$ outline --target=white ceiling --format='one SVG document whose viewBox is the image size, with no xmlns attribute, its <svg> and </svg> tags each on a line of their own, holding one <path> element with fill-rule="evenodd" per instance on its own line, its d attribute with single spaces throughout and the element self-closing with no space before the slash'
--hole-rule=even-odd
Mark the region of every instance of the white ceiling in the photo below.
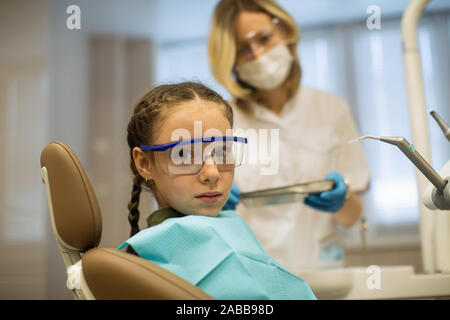
<svg viewBox="0 0 450 320">
<path fill-rule="evenodd" d="M 168 41 L 206 37 L 209 31 L 209 26 L 213 10 L 219 0 L 98 0 L 94 1 L 88 0 L 79 0 L 81 9 L 84 29 L 89 32 L 144 36 L 149 36 L 158 41 Z M 364 20 L 369 16 L 366 12 L 368 6 L 375 5 L 380 7 L 382 23 L 383 18 L 402 15 L 410 0 L 278 0 L 279 4 L 289 12 L 298 22 L 302 28 L 315 25 L 335 23 L 340 23 L 348 21 Z M 450 10 L 450 0 L 433 0 L 427 7 L 426 12 L 444 10 Z"/>
</svg>

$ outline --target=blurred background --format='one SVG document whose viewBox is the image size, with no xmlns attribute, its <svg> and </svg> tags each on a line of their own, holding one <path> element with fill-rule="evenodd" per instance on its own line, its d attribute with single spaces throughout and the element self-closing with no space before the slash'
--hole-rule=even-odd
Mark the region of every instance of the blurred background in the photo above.
<svg viewBox="0 0 450 320">
<path fill-rule="evenodd" d="M 210 72 L 207 54 L 207 40 L 212 13 L 217 0 L 95 0 L 0 0 L 0 299 L 73 299 L 70 291 L 66 289 L 64 265 L 51 230 L 44 188 L 40 175 L 39 153 L 47 143 L 54 140 L 65 142 L 75 151 L 86 170 L 98 198 L 103 216 L 103 233 L 101 247 L 116 247 L 128 238 L 127 204 L 130 198 L 132 184 L 126 142 L 126 125 L 136 101 L 149 87 L 162 83 L 189 80 L 201 81 L 229 99 L 229 94 L 214 80 Z M 280 4 L 295 18 L 301 29 L 299 52 L 303 73 L 303 84 L 335 93 L 349 102 L 361 135 L 399 135 L 411 140 L 401 46 L 400 21 L 408 0 L 369 0 L 278 0 Z M 376 265 L 413 265 L 417 272 L 421 271 L 418 198 L 415 168 L 395 147 L 375 142 L 363 143 L 372 175 L 370 189 L 364 196 L 364 217 L 370 225 L 364 233 L 360 222 L 348 230 L 342 230 L 347 266 Z M 446 121 L 450 122 L 450 0 L 433 0 L 420 20 L 419 38 L 427 108 L 437 110 Z M 429 116 L 429 130 L 432 164 L 435 169 L 440 169 L 450 156 L 448 144 L 436 124 Z M 69 30 L 65 24 L 70 15 L 65 9 L 75 4 L 81 9 L 81 29 Z M 370 15 L 366 10 L 371 5 L 379 6 L 381 14 L 381 28 L 370 30 L 365 22 Z M 141 202 L 142 212 L 151 211 L 154 205 L 151 197 L 145 197 Z M 363 237 L 367 243 L 366 251 L 361 246 Z"/>
</svg>

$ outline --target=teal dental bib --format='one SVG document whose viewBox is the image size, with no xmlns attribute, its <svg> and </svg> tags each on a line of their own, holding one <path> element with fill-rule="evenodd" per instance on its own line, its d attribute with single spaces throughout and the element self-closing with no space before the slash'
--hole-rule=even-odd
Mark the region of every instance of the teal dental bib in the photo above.
<svg viewBox="0 0 450 320">
<path fill-rule="evenodd" d="M 247 300 L 280 299 L 316 299 L 306 281 L 292 274 L 269 256 L 250 228 L 240 216 L 233 211 L 222 211 L 215 217 L 190 215 L 178 218 L 169 218 L 157 225 L 141 231 L 123 243 L 118 249 L 131 245 L 138 255 L 172 272 L 199 287 L 216 299 Z"/>
</svg>

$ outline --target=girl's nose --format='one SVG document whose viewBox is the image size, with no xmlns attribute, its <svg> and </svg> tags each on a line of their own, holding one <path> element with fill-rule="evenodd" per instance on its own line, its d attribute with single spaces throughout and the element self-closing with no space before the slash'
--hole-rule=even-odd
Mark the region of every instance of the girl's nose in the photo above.
<svg viewBox="0 0 450 320">
<path fill-rule="evenodd" d="M 205 162 L 199 174 L 199 178 L 202 183 L 207 183 L 212 184 L 216 183 L 220 176 L 220 173 L 214 161 L 210 156 Z"/>
</svg>

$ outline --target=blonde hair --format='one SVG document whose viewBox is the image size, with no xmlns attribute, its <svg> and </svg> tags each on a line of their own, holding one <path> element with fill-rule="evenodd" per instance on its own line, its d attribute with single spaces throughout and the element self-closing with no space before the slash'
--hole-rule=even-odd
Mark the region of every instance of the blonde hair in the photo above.
<svg viewBox="0 0 450 320">
<path fill-rule="evenodd" d="M 243 11 L 261 12 L 279 20 L 282 28 L 287 30 L 285 38 L 294 60 L 290 73 L 284 84 L 288 90 L 288 96 L 291 97 L 297 90 L 300 82 L 301 74 L 301 70 L 297 54 L 297 44 L 300 38 L 300 31 L 294 19 L 273 0 L 221 0 L 217 5 L 214 12 L 211 27 L 208 44 L 208 51 L 211 70 L 216 80 L 228 90 L 232 96 L 236 98 L 238 107 L 246 111 L 250 111 L 249 106 L 249 102 L 254 96 L 257 90 L 239 80 L 237 76 L 233 78 L 236 53 L 236 45 L 234 24 L 239 14 Z"/>
</svg>

